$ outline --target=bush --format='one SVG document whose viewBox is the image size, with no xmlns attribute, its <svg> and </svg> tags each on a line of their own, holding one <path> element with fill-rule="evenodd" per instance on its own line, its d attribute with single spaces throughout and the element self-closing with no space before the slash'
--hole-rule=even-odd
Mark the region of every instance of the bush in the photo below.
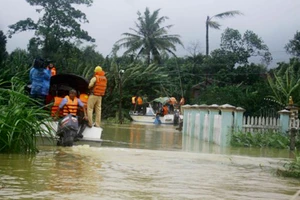
<svg viewBox="0 0 300 200">
<path fill-rule="evenodd" d="M 35 106 L 37 102 L 33 100 L 27 95 L 26 95 L 24 90 L 25 84 L 14 76 L 11 80 L 9 88 L 3 85 L 7 85 L 4 81 L 0 82 L 0 153 L 34 153 L 38 152 L 36 141 L 36 136 L 41 135 L 45 133 L 50 135 L 50 128 L 43 122 L 49 118 L 49 113 L 45 109 Z M 46 130 L 42 129 L 40 125 L 45 124 Z"/>
<path fill-rule="evenodd" d="M 277 169 L 277 175 L 287 177 L 300 178 L 300 157 L 299 153 L 296 152 L 294 161 L 289 162 L 283 165 L 284 169 Z"/>
<path fill-rule="evenodd" d="M 248 132 L 246 133 L 240 132 L 236 132 L 232 134 L 230 145 L 234 146 L 241 147 L 266 147 L 277 148 L 281 149 L 288 148 L 289 144 L 289 140 L 288 136 L 280 133 L 267 132 L 265 133 L 252 133 Z"/>
</svg>

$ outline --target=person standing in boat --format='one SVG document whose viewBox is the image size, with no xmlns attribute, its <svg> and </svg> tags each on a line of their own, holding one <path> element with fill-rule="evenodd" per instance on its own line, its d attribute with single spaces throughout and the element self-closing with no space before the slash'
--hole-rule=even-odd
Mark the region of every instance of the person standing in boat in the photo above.
<svg viewBox="0 0 300 200">
<path fill-rule="evenodd" d="M 132 104 L 132 108 L 133 112 L 135 112 L 137 104 L 137 95 L 136 95 L 132 97 L 131 100 Z"/>
<path fill-rule="evenodd" d="M 30 97 L 38 101 L 38 102 L 40 106 L 44 106 L 45 104 L 46 96 L 48 95 L 50 86 L 50 80 L 51 74 L 50 76 L 50 71 L 46 69 L 45 64 L 43 59 L 35 59 L 34 62 L 33 66 L 30 71 L 29 76 L 31 84 Z"/>
<path fill-rule="evenodd" d="M 107 78 L 105 77 L 105 73 L 102 69 L 101 66 L 97 66 L 94 71 L 95 72 L 94 77 L 90 80 L 88 88 L 91 89 L 91 94 L 89 97 L 87 105 L 88 113 L 88 126 L 91 127 L 93 126 L 93 112 L 95 108 L 95 127 L 100 127 L 101 119 L 101 110 L 102 98 L 105 94 L 106 89 L 107 85 Z"/>
<path fill-rule="evenodd" d="M 143 104 L 143 100 L 141 96 L 139 95 L 137 98 L 137 108 L 138 106 L 137 110 L 139 114 L 142 110 Z"/>
<path fill-rule="evenodd" d="M 168 104 L 169 102 L 169 109 L 170 113 L 174 113 L 174 107 L 177 103 L 177 101 L 175 97 L 170 97 Z"/>
<path fill-rule="evenodd" d="M 143 110 L 143 115 L 145 115 L 147 111 L 147 108 L 149 103 L 148 102 L 148 98 L 146 94 L 144 96 L 143 94 L 142 100 L 143 104 L 142 108 L 143 106 L 142 110 L 143 108 L 142 112 Z"/>
</svg>

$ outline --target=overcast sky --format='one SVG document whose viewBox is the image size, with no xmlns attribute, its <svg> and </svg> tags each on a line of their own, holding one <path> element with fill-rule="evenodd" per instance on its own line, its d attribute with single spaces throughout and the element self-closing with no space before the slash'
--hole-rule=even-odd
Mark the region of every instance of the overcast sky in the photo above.
<svg viewBox="0 0 300 200">
<path fill-rule="evenodd" d="M 182 56 L 189 54 L 186 49 L 194 43 L 200 43 L 200 52 L 205 53 L 205 22 L 207 15 L 211 16 L 225 11 L 238 10 L 245 15 L 218 20 L 218 22 L 222 25 L 221 30 L 214 30 L 210 29 L 210 50 L 219 48 L 221 35 L 227 27 L 233 28 L 239 30 L 242 34 L 247 30 L 251 30 L 264 40 L 269 48 L 274 60 L 273 65 L 278 62 L 283 61 L 287 61 L 289 57 L 285 52 L 284 47 L 293 37 L 297 30 L 300 31 L 300 0 L 105 0 L 107 1 L 95 0 L 91 7 L 80 7 L 87 16 L 89 23 L 81 25 L 92 37 L 96 39 L 97 50 L 105 56 L 110 53 L 114 43 L 121 38 L 121 34 L 125 32 L 130 32 L 129 28 L 135 28 L 135 21 L 137 21 L 137 11 L 143 12 L 147 6 L 151 12 L 160 8 L 160 16 L 168 16 L 169 18 L 164 25 L 174 24 L 169 33 L 180 35 L 185 48 L 177 47 L 177 55 Z M 35 7 L 30 6 L 25 0 L 1 0 L 0 15 L 0 29 L 6 33 L 8 29 L 7 26 L 28 17 L 37 20 L 40 15 L 35 12 Z M 7 50 L 10 52 L 18 47 L 25 49 L 27 46 L 29 38 L 33 36 L 33 32 L 27 32 L 14 35 L 7 43 Z"/>
</svg>

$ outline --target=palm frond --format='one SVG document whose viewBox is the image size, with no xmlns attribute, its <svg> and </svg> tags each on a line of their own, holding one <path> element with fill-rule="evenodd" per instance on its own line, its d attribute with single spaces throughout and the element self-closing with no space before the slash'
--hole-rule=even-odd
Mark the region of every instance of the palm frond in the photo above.
<svg viewBox="0 0 300 200">
<path fill-rule="evenodd" d="M 156 60 L 160 58 L 160 51 L 164 51 L 166 49 L 171 49 L 176 50 L 176 44 L 183 45 L 179 38 L 179 35 L 168 35 L 167 29 L 171 29 L 172 25 L 162 26 L 160 25 L 164 22 L 169 18 L 165 16 L 159 18 L 159 13 L 160 9 L 156 10 L 151 13 L 147 7 L 145 11 L 142 15 L 139 11 L 138 14 L 138 21 L 135 23 L 136 29 L 131 28 L 129 29 L 135 33 L 123 33 L 122 36 L 125 36 L 115 43 L 120 47 L 126 48 L 125 54 L 126 54 L 138 51 L 138 55 L 145 55 L 147 58 L 147 62 L 151 62 L 149 61 L 150 55 Z"/>
<path fill-rule="evenodd" d="M 218 14 L 213 16 L 212 18 L 220 18 L 220 19 L 228 17 L 234 17 L 236 15 L 243 15 L 243 13 L 241 13 L 241 12 L 237 10 L 232 10 L 234 11 L 228 11 L 221 13 Z"/>
<path fill-rule="evenodd" d="M 216 29 L 220 29 L 221 26 L 218 22 L 214 21 L 208 21 L 207 23 L 209 27 Z"/>
</svg>

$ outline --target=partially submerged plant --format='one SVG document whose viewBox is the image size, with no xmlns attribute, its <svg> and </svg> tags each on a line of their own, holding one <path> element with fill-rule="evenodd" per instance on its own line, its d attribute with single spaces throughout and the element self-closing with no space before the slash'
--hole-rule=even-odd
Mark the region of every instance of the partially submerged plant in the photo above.
<svg viewBox="0 0 300 200">
<path fill-rule="evenodd" d="M 230 142 L 232 146 L 254 147 L 269 147 L 274 148 L 283 149 L 287 148 L 289 144 L 289 140 L 288 136 L 280 133 L 268 132 L 262 133 L 256 132 L 258 133 L 254 133 L 246 132 L 248 133 L 240 132 L 234 132 L 231 137 L 231 142 Z"/>
<path fill-rule="evenodd" d="M 298 152 L 295 153 L 295 158 L 294 160 L 284 164 L 284 166 L 283 164 L 284 169 L 277 169 L 276 174 L 282 176 L 287 177 L 300 178 L 300 156 Z"/>
</svg>

